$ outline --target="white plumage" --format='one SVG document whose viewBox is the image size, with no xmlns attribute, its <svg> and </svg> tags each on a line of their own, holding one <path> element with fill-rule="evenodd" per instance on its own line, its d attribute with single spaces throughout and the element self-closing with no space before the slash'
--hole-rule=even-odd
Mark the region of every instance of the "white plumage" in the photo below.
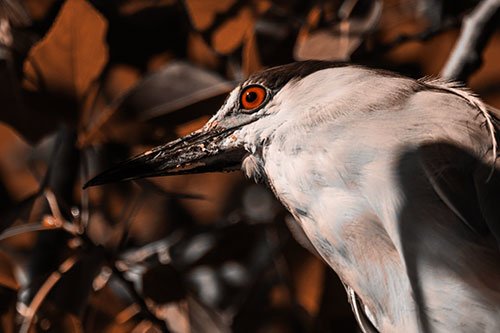
<svg viewBox="0 0 500 333">
<path fill-rule="evenodd" d="M 500 215 L 496 206 L 500 196 L 500 176 L 496 167 L 496 133 L 498 112 L 484 105 L 478 98 L 452 84 L 435 80 L 414 80 L 390 73 L 356 66 L 340 66 L 322 62 L 305 62 L 275 68 L 254 75 L 231 93 L 223 107 L 201 130 L 192 135 L 156 149 L 153 159 L 145 155 L 134 158 L 91 184 L 98 184 L 105 181 L 173 173 L 184 163 L 200 162 L 200 169 L 194 168 L 188 172 L 205 172 L 217 156 L 235 156 L 248 176 L 265 181 L 296 219 L 318 254 L 334 269 L 346 285 L 360 325 L 366 330 L 377 329 L 383 332 L 500 332 Z M 256 110 L 242 110 L 241 94 L 249 85 L 258 85 L 268 90 L 267 99 Z M 201 141 L 209 144 L 208 152 L 192 158 L 193 147 Z M 138 164 L 149 166 L 147 171 L 139 173 L 125 171 Z"/>
<path fill-rule="evenodd" d="M 341 67 L 321 70 L 299 80 L 291 80 L 273 97 L 272 104 L 258 112 L 270 115 L 237 130 L 235 134 L 252 154 L 245 158 L 242 169 L 251 177 L 265 177 L 277 196 L 296 218 L 319 254 L 357 294 L 373 316 L 374 326 L 383 332 L 439 331 L 444 332 L 500 331 L 500 271 L 497 245 L 486 244 L 462 223 L 460 213 L 437 183 L 441 173 L 455 166 L 439 164 L 444 170 L 435 170 L 423 160 L 434 156 L 423 156 L 418 150 L 423 144 L 450 143 L 463 149 L 488 166 L 492 164 L 491 152 L 496 145 L 490 117 L 482 103 L 466 91 L 440 81 L 422 81 L 425 87 L 410 79 L 392 77 L 359 67 Z M 463 193 L 466 197 L 475 193 Z"/>
</svg>

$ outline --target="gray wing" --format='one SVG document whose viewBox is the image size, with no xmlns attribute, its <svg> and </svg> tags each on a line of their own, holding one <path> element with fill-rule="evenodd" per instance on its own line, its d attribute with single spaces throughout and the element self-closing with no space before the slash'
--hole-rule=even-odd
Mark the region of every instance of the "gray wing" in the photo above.
<svg viewBox="0 0 500 333">
<path fill-rule="evenodd" d="M 489 178 L 492 166 L 469 153 L 464 149 L 449 143 L 433 143 L 419 147 L 419 156 L 425 173 L 438 196 L 465 224 L 480 235 L 491 234 L 500 246 L 500 168 L 495 168 Z M 488 110 L 492 116 L 498 141 L 499 125 L 498 117 L 500 113 L 498 110 L 492 108 Z"/>
</svg>

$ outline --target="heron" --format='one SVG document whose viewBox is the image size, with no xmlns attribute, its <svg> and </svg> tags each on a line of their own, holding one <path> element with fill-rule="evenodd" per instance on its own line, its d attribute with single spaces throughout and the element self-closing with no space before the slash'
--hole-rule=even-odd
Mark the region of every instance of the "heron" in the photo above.
<svg viewBox="0 0 500 333">
<path fill-rule="evenodd" d="M 208 172 L 242 170 L 249 178 L 266 183 L 295 219 L 298 227 L 306 235 L 312 249 L 335 271 L 345 285 L 353 311 L 363 332 L 500 332 L 500 208 L 500 179 L 497 161 L 497 131 L 500 113 L 458 84 L 431 78 L 417 80 L 384 70 L 376 70 L 358 65 L 320 61 L 305 61 L 275 67 L 253 74 L 232 91 L 217 113 L 200 130 L 133 157 L 98 175 L 87 183 L 86 187 L 112 182 L 148 177 Z"/>
</svg>

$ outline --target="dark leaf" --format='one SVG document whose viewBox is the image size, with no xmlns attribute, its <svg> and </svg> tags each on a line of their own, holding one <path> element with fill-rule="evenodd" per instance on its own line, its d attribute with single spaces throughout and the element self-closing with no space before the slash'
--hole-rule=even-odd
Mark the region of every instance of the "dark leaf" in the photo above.
<svg viewBox="0 0 500 333">
<path fill-rule="evenodd" d="M 11 204 L 9 208 L 3 211 L 0 215 L 0 233 L 4 234 L 3 233 L 5 229 L 9 227 L 14 223 L 16 219 L 21 218 L 27 221 L 32 207 L 39 194 L 38 192 L 18 203 Z"/>
<path fill-rule="evenodd" d="M 269 10 L 259 17 L 256 22 L 254 27 L 259 57 L 263 65 L 272 66 L 292 62 L 293 60 L 293 49 L 298 31 L 298 25 L 288 12 L 274 10 L 276 11 Z"/>
<path fill-rule="evenodd" d="M 131 332 L 137 323 L 137 320 L 131 320 L 138 311 L 134 311 L 135 306 L 120 297 L 119 293 L 115 292 L 111 286 L 107 284 L 100 290 L 91 294 L 89 298 L 88 307 L 82 320 L 86 332 L 103 332 L 107 330 L 115 332 Z"/>
<path fill-rule="evenodd" d="M 192 297 L 188 297 L 189 316 L 191 328 L 191 332 L 195 333 L 208 332 L 231 332 L 231 323 L 228 319 L 223 316 L 223 314 L 214 309 L 208 307 L 199 301 Z"/>
<path fill-rule="evenodd" d="M 379 20 L 382 9 L 382 2 L 378 0 L 372 0 L 360 1 L 359 5 L 356 0 L 344 1 L 344 4 L 353 2 L 352 7 L 341 10 L 345 7 L 341 7 L 340 20 L 331 26 L 317 29 L 310 29 L 309 25 L 304 27 L 300 34 L 295 47 L 294 54 L 295 60 L 308 60 L 310 59 L 344 61 L 349 60 L 351 55 L 361 44 L 365 39 L 367 34 L 372 31 Z M 314 21 L 319 20 L 321 13 L 317 8 L 313 8 L 310 18 Z M 368 8 L 362 11 L 362 16 L 358 16 L 354 15 L 353 10 L 356 5 Z"/>
<path fill-rule="evenodd" d="M 186 21 L 185 16 L 176 5 L 176 1 L 149 1 L 149 5 L 144 3 L 147 1 L 110 1 L 88 0 L 109 21 L 109 28 L 106 37 L 110 52 L 109 57 L 111 62 L 128 64 L 143 70 L 147 68 L 152 57 L 159 54 L 167 54 L 171 57 L 183 57 L 185 53 L 187 36 Z"/>
<path fill-rule="evenodd" d="M 97 247 L 88 250 L 74 266 L 72 269 L 64 273 L 60 281 L 53 290 L 50 296 L 51 301 L 59 308 L 79 317 L 82 315 L 87 303 L 89 295 L 92 290 L 92 284 L 106 258 L 103 248 Z"/>
<path fill-rule="evenodd" d="M 71 256 L 62 262 L 58 269 L 54 271 L 45 279 L 31 299 L 29 301 L 29 305 L 23 312 L 23 322 L 20 330 L 27 333 L 32 324 L 35 316 L 40 307 L 54 287 L 58 283 L 61 278 L 63 273 L 72 268 L 78 260 L 78 256 Z"/>
<path fill-rule="evenodd" d="M 84 144 L 100 142 L 103 135 L 109 141 L 133 143 L 157 143 L 166 139 L 167 135 L 171 136 L 174 128 L 180 124 L 214 112 L 220 105 L 226 94 L 234 87 L 235 83 L 227 81 L 214 73 L 194 66 L 185 62 L 175 62 L 165 68 L 162 72 L 150 75 L 141 81 L 137 86 L 132 89 L 114 106 L 110 106 L 109 115 L 97 116 L 87 127 L 87 131 L 81 135 L 80 141 Z"/>
<path fill-rule="evenodd" d="M 168 66 L 160 73 L 154 74 L 146 78 L 125 97 L 118 111 L 119 112 L 131 112 L 137 115 L 141 119 L 146 120 L 167 114 L 204 100 L 221 95 L 227 94 L 236 84 L 225 80 L 216 74 L 184 62 L 177 62 Z"/>
<path fill-rule="evenodd" d="M 185 297 L 185 292 L 184 283 L 180 274 L 172 265 L 159 265 L 149 269 L 142 275 L 142 293 L 144 297 L 149 298 L 160 304 L 178 301 Z"/>
<path fill-rule="evenodd" d="M 70 0 L 65 2 L 52 26 L 43 39 L 30 50 L 24 65 L 24 80 L 22 84 L 25 89 L 20 95 L 18 90 L 13 92 L 7 112 L 2 112 L 1 120 L 5 121 L 22 133 L 25 137 L 31 140 L 36 140 L 54 130 L 60 121 L 76 124 L 77 120 L 77 105 L 84 100 L 91 84 L 99 76 L 107 61 L 108 56 L 105 41 L 105 34 L 107 27 L 107 22 L 97 11 L 84 0 Z"/>
<path fill-rule="evenodd" d="M 12 333 L 17 332 L 16 321 L 16 317 L 18 314 L 15 307 L 17 298 L 17 293 L 15 290 L 8 288 L 0 287 L 0 326 L 3 332 L 8 333 Z"/>
<path fill-rule="evenodd" d="M 12 289 L 13 290 L 19 290 L 19 282 L 18 282 L 14 272 L 14 266 L 10 258 L 2 251 L 0 251 L 0 286 Z"/>
<path fill-rule="evenodd" d="M 105 34 L 107 27 L 107 22 L 97 11 L 84 0 L 68 0 L 63 6 L 51 29 L 39 43 L 33 47 L 26 61 L 24 70 L 26 78 L 24 83 L 27 89 L 63 93 L 80 99 L 84 96 L 93 80 L 100 74 L 107 60 L 107 47 L 105 43 Z"/>
</svg>

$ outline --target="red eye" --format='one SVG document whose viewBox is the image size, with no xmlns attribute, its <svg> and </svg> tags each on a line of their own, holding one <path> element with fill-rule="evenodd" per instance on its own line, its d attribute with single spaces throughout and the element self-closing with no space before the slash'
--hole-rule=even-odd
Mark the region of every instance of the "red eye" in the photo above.
<svg viewBox="0 0 500 333">
<path fill-rule="evenodd" d="M 251 110 L 256 108 L 260 106 L 264 101 L 266 97 L 266 91 L 263 87 L 259 86 L 249 86 L 243 90 L 240 97 L 241 101 L 241 105 L 242 105 L 244 109 Z"/>
</svg>

